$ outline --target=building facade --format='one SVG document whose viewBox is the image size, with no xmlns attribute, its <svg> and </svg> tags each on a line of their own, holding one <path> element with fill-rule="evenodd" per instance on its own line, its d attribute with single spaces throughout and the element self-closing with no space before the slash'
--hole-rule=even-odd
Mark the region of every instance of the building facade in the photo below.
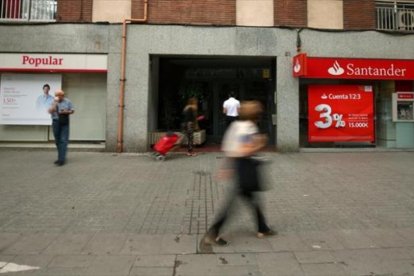
<svg viewBox="0 0 414 276">
<path fill-rule="evenodd" d="M 264 103 L 265 113 L 259 127 L 271 137 L 271 144 L 281 151 L 296 151 L 303 147 L 363 147 L 414 148 L 414 124 L 409 116 L 412 111 L 411 94 L 414 90 L 413 64 L 414 56 L 414 1 L 300 0 L 179 0 L 1 0 L 0 51 L 0 69 L 2 93 L 2 123 L 0 127 L 0 141 L 30 141 L 47 142 L 53 139 L 48 125 L 30 123 L 30 114 L 22 118 L 20 107 L 28 106 L 22 99 L 33 97 L 26 90 L 39 94 L 44 83 L 50 82 L 62 87 L 75 105 L 76 112 L 72 119 L 71 141 L 105 142 L 107 151 L 143 152 L 147 150 L 159 134 L 169 130 L 179 130 L 181 109 L 187 97 L 198 96 L 200 110 L 207 118 L 199 124 L 208 143 L 219 143 L 224 131 L 224 119 L 221 113 L 222 102 L 231 90 L 242 100 L 256 99 Z M 363 115 L 353 110 L 354 119 L 339 119 L 340 115 L 347 116 L 347 110 L 332 112 L 332 116 L 322 120 L 333 120 L 333 132 L 327 135 L 324 129 L 311 130 L 316 122 L 312 121 L 314 90 L 321 87 L 333 95 L 343 95 L 344 89 L 362 87 L 371 93 L 363 108 L 370 111 Z M 318 68 L 322 68 L 324 62 L 335 70 L 333 74 L 312 73 Z M 349 126 L 365 127 L 369 135 L 363 135 Z M 353 77 L 346 72 L 339 76 L 340 69 L 353 69 Z M 342 98 L 338 106 L 354 106 Z M 366 62 L 365 67 L 356 67 L 359 62 Z M 399 103 L 397 92 L 404 92 Z M 366 121 L 349 122 L 362 117 Z M 315 115 L 322 116 L 326 110 L 321 110 Z M 404 113 L 404 117 L 392 112 Z M 12 121 L 13 116 L 21 122 Z M 385 64 L 376 66 L 382 60 Z"/>
</svg>

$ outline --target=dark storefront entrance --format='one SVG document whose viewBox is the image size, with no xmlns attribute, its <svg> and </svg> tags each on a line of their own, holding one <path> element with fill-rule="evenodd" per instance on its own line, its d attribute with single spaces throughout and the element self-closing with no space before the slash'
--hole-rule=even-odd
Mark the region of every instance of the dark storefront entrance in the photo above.
<svg viewBox="0 0 414 276">
<path fill-rule="evenodd" d="M 275 58 L 232 58 L 168 57 L 160 57 L 159 62 L 158 109 L 157 130 L 178 130 L 180 126 L 182 109 L 187 99 L 194 96 L 199 99 L 199 113 L 205 116 L 205 120 L 200 122 L 200 128 L 206 130 L 207 144 L 219 144 L 225 131 L 225 118 L 222 112 L 222 106 L 228 95 L 232 91 L 240 101 L 247 100 L 259 100 L 265 108 L 265 112 L 260 124 L 261 131 L 269 135 L 269 141 L 275 141 L 275 126 L 273 125 L 272 114 L 275 114 L 274 94 L 275 86 Z"/>
</svg>

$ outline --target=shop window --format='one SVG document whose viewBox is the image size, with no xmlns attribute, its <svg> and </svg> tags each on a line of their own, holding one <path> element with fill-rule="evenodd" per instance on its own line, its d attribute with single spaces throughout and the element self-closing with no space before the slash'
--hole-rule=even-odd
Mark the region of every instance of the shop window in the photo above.
<svg viewBox="0 0 414 276">
<path fill-rule="evenodd" d="M 44 22 L 55 21 L 57 8 L 57 0 L 0 0 L 0 21 L 25 21 Z"/>
</svg>

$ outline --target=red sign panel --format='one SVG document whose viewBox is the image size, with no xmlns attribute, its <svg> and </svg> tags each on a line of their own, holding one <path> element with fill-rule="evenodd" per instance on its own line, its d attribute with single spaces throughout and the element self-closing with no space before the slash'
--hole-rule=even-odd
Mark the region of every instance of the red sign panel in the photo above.
<svg viewBox="0 0 414 276">
<path fill-rule="evenodd" d="M 297 55 L 293 58 L 293 76 L 295 77 L 306 76 L 306 71 L 307 67 L 306 65 L 307 57 L 306 53 L 302 53 Z"/>
<path fill-rule="evenodd" d="M 407 93 L 401 92 L 399 92 L 397 93 L 398 99 L 414 99 L 414 93 L 410 92 L 405 92 Z"/>
<path fill-rule="evenodd" d="M 374 135 L 373 104 L 373 90 L 372 86 L 349 85 L 309 85 L 308 94 L 308 111 L 309 115 L 308 134 L 308 138 L 309 142 L 327 142 L 346 141 L 373 142 L 375 139 Z"/>
<path fill-rule="evenodd" d="M 307 57 L 305 55 L 305 61 L 303 61 L 305 74 L 295 74 L 295 68 L 293 76 L 296 77 L 334 79 L 362 79 L 385 80 L 414 80 L 414 60 L 402 60 L 380 59 L 369 59 L 347 58 L 329 58 Z M 293 68 L 295 67 L 298 55 L 293 58 L 294 63 Z"/>
</svg>

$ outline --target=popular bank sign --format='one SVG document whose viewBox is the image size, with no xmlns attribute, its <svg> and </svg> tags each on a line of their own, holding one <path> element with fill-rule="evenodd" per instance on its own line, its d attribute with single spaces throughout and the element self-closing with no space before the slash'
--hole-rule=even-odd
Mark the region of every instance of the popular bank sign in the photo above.
<svg viewBox="0 0 414 276">
<path fill-rule="evenodd" d="M 389 80 L 414 80 L 414 61 L 412 60 L 369 59 L 345 58 L 331 58 L 307 57 L 306 54 L 299 54 L 293 58 L 293 77 L 311 78 L 332 79 L 356 79 Z"/>
<path fill-rule="evenodd" d="M 25 54 L 3 53 L 0 53 L 0 72 L 49 72 L 54 73 L 58 72 L 63 73 L 107 73 L 107 55 L 99 54 L 33 54 L 29 53 Z"/>
</svg>

